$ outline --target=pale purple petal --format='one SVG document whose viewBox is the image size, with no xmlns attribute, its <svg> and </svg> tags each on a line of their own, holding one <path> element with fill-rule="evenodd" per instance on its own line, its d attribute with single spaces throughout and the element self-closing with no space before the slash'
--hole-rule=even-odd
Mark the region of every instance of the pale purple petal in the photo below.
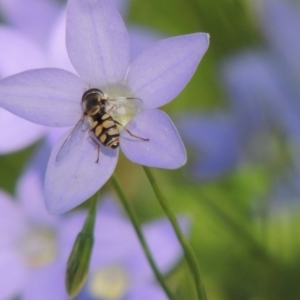
<svg viewBox="0 0 300 300">
<path fill-rule="evenodd" d="M 55 225 L 58 221 L 58 217 L 53 215 L 49 215 L 46 209 L 42 187 L 42 183 L 38 173 L 30 168 L 23 174 L 19 180 L 17 188 L 17 196 L 19 201 L 19 205 L 22 210 L 26 216 L 28 218 L 32 221 L 42 225 L 48 226 Z"/>
<path fill-rule="evenodd" d="M 5 128 L 5 130 L 0 130 L 0 154 L 5 154 L 10 152 L 17 151 L 30 145 L 36 141 L 44 135 L 46 131 L 45 127 L 32 123 L 16 116 L 5 110 L 0 107 L 0 128 Z"/>
<path fill-rule="evenodd" d="M 4 192 L 0 190 L 0 249 L 6 245 L 13 244 L 18 236 L 22 234 L 25 222 L 23 213 L 12 198 Z"/>
<path fill-rule="evenodd" d="M 131 53 L 130 60 L 133 61 L 145 50 L 151 46 L 156 42 L 162 39 L 162 34 L 149 29 L 150 28 L 146 28 L 139 26 L 129 26 L 128 30 L 130 41 L 130 45 Z"/>
<path fill-rule="evenodd" d="M 72 249 L 77 236 L 81 230 L 83 226 L 85 220 L 87 216 L 87 211 L 79 210 L 70 214 L 65 214 L 60 226 L 60 227 L 57 232 L 59 233 L 57 237 L 59 241 L 58 240 L 58 244 L 60 247 L 60 252 L 61 262 L 66 263 L 68 259 Z"/>
<path fill-rule="evenodd" d="M 111 2 L 115 5 L 120 14 L 123 16 L 127 13 L 129 6 L 129 1 L 127 0 L 112 0 Z"/>
<path fill-rule="evenodd" d="M 168 298 L 165 293 L 162 289 L 161 287 L 150 284 L 148 285 L 137 286 L 128 293 L 126 299 L 131 300 L 168 300 Z"/>
<path fill-rule="evenodd" d="M 165 273 L 175 266 L 182 255 L 182 249 L 171 225 L 167 219 L 156 220 L 143 226 L 143 232 L 150 250 L 157 265 L 161 272 Z M 145 256 L 145 255 L 137 241 L 136 240 L 136 245 L 134 250 L 125 262 L 128 270 L 131 275 L 131 280 L 132 286 L 137 286 L 144 282 L 148 282 L 154 278 L 153 272 Z M 188 233 L 189 224 L 188 220 L 184 218 L 179 219 L 182 230 L 184 233 Z"/>
<path fill-rule="evenodd" d="M 72 62 L 75 68 L 85 81 L 92 86 L 102 88 L 114 83 L 122 81 L 125 77 L 129 62 L 129 39 L 128 34 L 122 19 L 118 12 L 110 1 L 102 0 L 97 1 L 93 0 L 74 0 L 69 1 L 67 13 L 67 29 L 66 42 L 69 55 Z"/>
<path fill-rule="evenodd" d="M 48 34 L 53 22 L 57 15 L 59 10 L 59 6 L 57 2 L 52 0 L 0 0 L 0 7 L 3 13 L 3 17 L 12 25 L 22 32 L 24 33 L 34 41 L 42 45 L 44 44 L 48 36 Z"/>
<path fill-rule="evenodd" d="M 54 24 L 49 38 L 49 47 L 48 47 L 50 55 L 51 62 L 53 67 L 63 68 L 61 69 L 67 70 L 73 73 L 77 73 L 76 72 L 72 64 L 68 55 L 65 41 L 66 37 L 66 7 L 63 7 L 58 18 L 57 19 Z"/>
<path fill-rule="evenodd" d="M 44 179 L 46 171 L 47 165 L 53 146 L 54 145 L 49 145 L 48 141 L 44 139 L 43 139 L 42 143 L 39 144 L 37 148 L 34 152 L 32 156 L 27 165 L 26 171 L 31 170 L 32 170 L 36 173 L 38 178 L 41 183 L 40 186 L 44 187 L 43 186 Z"/>
<path fill-rule="evenodd" d="M 193 152 L 195 159 L 189 162 L 189 169 L 196 180 L 214 179 L 231 171 L 236 167 L 242 156 L 242 147 L 240 137 L 243 132 L 242 128 L 236 124 L 234 116 L 224 113 L 217 112 L 209 114 L 195 114 L 191 113 L 182 115 L 176 124 L 185 144 L 189 146 Z"/>
<path fill-rule="evenodd" d="M 56 144 L 63 134 L 64 134 L 72 128 L 74 127 L 67 127 L 69 128 L 63 127 L 59 128 L 51 127 L 52 128 L 48 128 L 47 140 L 52 147 Z"/>
<path fill-rule="evenodd" d="M 0 26 L 0 76 L 3 77 L 9 76 L 16 73 L 35 68 L 49 67 L 49 64 L 44 54 L 39 47 L 30 40 L 25 37 L 19 32 L 13 29 L 4 26 Z"/>
<path fill-rule="evenodd" d="M 25 72 L 5 78 L 0 81 L 0 106 L 15 114 L 32 122 L 48 126 L 59 127 L 74 125 L 82 117 L 81 99 L 82 95 L 87 87 L 78 77 L 66 71 L 58 69 L 38 69 Z"/>
<path fill-rule="evenodd" d="M 56 262 L 46 267 L 36 268 L 31 270 L 27 280 L 26 284 L 22 293 L 22 300 L 59 300 L 63 300 L 68 299 L 65 287 L 65 265 L 61 262 Z"/>
<path fill-rule="evenodd" d="M 225 81 L 229 88 L 233 102 L 233 106 L 238 118 L 238 125 L 249 131 L 257 133 L 258 131 L 269 130 L 271 126 L 279 126 L 286 131 L 286 134 L 299 136 L 299 113 L 300 105 L 297 97 L 298 93 L 297 86 L 288 83 L 285 71 L 287 70 L 282 67 L 283 66 L 276 64 L 273 56 L 255 52 L 250 52 L 234 57 L 226 62 L 223 69 Z"/>
<path fill-rule="evenodd" d="M 179 136 L 177 131 L 169 117 L 163 112 L 159 110 L 145 110 L 132 119 L 126 127 L 132 134 L 144 138 L 148 138 L 150 141 L 145 141 L 132 137 L 124 129 L 122 132 L 121 147 L 125 155 L 133 162 L 148 166 L 171 169 L 179 168 L 186 163 L 186 153 L 185 148 Z"/>
<path fill-rule="evenodd" d="M 143 231 L 148 243 L 150 249 L 153 254 L 155 260 L 161 271 L 165 273 L 175 266 L 178 261 L 182 255 L 182 248 L 178 241 L 173 228 L 168 220 L 166 218 L 154 221 L 147 224 L 143 227 Z M 183 234 L 187 235 L 189 231 L 190 226 L 190 222 L 187 218 L 183 217 L 179 217 L 178 222 Z"/>
<path fill-rule="evenodd" d="M 155 108 L 166 104 L 177 96 L 187 84 L 195 72 L 200 61 L 208 48 L 209 40 L 208 34 L 202 33 L 195 33 L 171 38 L 160 41 L 139 56 L 133 63 L 129 70 L 126 80 L 131 92 L 134 96 L 142 99 L 146 108 Z"/>
<path fill-rule="evenodd" d="M 56 162 L 57 154 L 65 140 L 68 136 L 70 132 L 66 133 L 59 141 L 54 148 L 51 154 L 48 165 L 45 180 L 45 193 L 47 209 L 51 213 L 62 213 L 73 208 L 89 198 L 109 179 L 115 168 L 118 156 L 118 151 L 101 146 L 99 161 L 97 164 L 98 153 L 96 143 L 90 140 L 87 129 L 81 136 L 81 141 L 73 145 L 68 154 L 62 161 Z"/>
<path fill-rule="evenodd" d="M 296 1 L 284 0 L 265 0 L 261 2 L 262 10 L 261 23 L 262 21 L 262 30 L 264 30 L 267 38 L 270 42 L 274 50 L 279 52 L 292 69 L 299 75 L 300 59 L 300 41 L 299 37 L 300 23 L 300 5 Z"/>
<path fill-rule="evenodd" d="M 99 204 L 98 205 L 98 209 L 107 216 L 115 217 L 121 219 L 125 219 L 124 213 L 123 211 L 120 203 L 112 198 L 110 195 L 103 195 Z"/>
<path fill-rule="evenodd" d="M 6 249 L 9 251 L 3 251 L 3 249 L 0 249 L 0 276 L 1 282 L 0 295 L 0 299 L 11 299 L 17 296 L 21 293 L 26 281 L 27 275 L 28 275 L 27 270 L 20 258 L 12 249 Z"/>
<path fill-rule="evenodd" d="M 134 249 L 137 244 L 137 239 L 136 234 L 133 229 L 131 224 L 125 219 L 119 216 L 108 216 L 100 211 L 97 215 L 97 219 L 95 227 L 95 236 L 94 249 L 91 266 L 91 270 L 95 270 L 102 266 L 110 263 L 114 264 L 118 261 L 122 261 L 126 259 Z"/>
<path fill-rule="evenodd" d="M 90 269 L 91 271 L 96 270 L 105 264 L 114 263 L 118 260 L 128 256 L 136 245 L 137 241 L 136 235 L 130 223 L 121 215 L 108 215 L 107 212 L 102 210 L 102 204 L 101 206 L 102 199 L 100 199 L 99 208 L 97 212 L 94 234 L 94 248 L 91 260 Z M 80 231 L 84 223 L 87 213 L 86 211 L 78 211 L 67 216 L 62 223 L 59 231 L 60 235 L 60 241 L 62 257 L 67 260 L 76 237 Z"/>
</svg>

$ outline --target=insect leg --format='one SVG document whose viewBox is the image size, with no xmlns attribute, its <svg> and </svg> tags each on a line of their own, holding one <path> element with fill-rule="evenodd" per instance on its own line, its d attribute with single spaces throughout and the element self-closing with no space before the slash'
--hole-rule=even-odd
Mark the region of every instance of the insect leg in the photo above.
<svg viewBox="0 0 300 300">
<path fill-rule="evenodd" d="M 126 131 L 127 133 L 128 131 L 128 135 L 129 134 L 133 137 L 140 139 L 144 141 L 149 141 L 149 138 L 144 138 L 137 136 L 133 134 L 127 129 L 126 128 L 126 127 L 122 125 L 122 124 L 115 120 L 114 121 L 115 123 L 123 127 Z"/>
<path fill-rule="evenodd" d="M 98 159 L 94 162 L 97 163 L 99 162 L 100 152 L 100 145 L 98 140 L 97 140 L 95 135 L 93 131 L 91 130 L 89 131 L 89 135 L 92 141 L 96 144 L 97 148 L 97 153 L 98 153 L 97 158 Z"/>
</svg>

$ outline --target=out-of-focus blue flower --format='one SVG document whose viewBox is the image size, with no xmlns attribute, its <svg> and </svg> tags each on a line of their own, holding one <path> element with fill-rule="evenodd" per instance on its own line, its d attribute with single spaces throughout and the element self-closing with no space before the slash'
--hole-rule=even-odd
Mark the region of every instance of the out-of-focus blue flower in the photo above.
<svg viewBox="0 0 300 300">
<path fill-rule="evenodd" d="M 261 3 L 261 27 L 267 38 L 270 42 L 270 47 L 266 50 L 259 50 L 248 52 L 232 58 L 228 60 L 224 67 L 224 78 L 230 89 L 233 106 L 236 110 L 238 115 L 241 115 L 240 121 L 248 122 L 250 129 L 259 130 L 267 127 L 275 129 L 280 129 L 288 138 L 292 138 L 291 142 L 296 142 L 293 138 L 299 137 L 300 121 L 298 112 L 300 111 L 300 96 L 299 79 L 300 65 L 299 61 L 300 55 L 300 43 L 297 38 L 300 25 L 300 7 L 291 1 L 273 0 L 266 0 Z M 243 115 L 240 111 L 244 111 Z"/>
<path fill-rule="evenodd" d="M 141 111 L 127 111 L 125 106 L 112 108 L 110 113 L 120 117 L 119 121 L 137 136 L 149 139 L 149 141 L 141 141 L 131 137 L 125 129 L 121 133 L 121 147 L 126 156 L 135 163 L 164 168 L 178 168 L 186 162 L 185 149 L 172 122 L 166 114 L 156 108 L 169 102 L 181 92 L 192 76 L 208 46 L 208 34 L 198 33 L 176 37 L 160 41 L 139 56 L 129 68 L 130 51 L 128 33 L 120 16 L 109 0 L 88 1 L 71 0 L 68 5 L 67 20 L 67 33 L 66 40 L 69 57 L 81 78 L 60 69 L 42 69 L 29 71 L 1 80 L 0 95 L 1 106 L 19 116 L 43 125 L 56 127 L 73 126 L 84 116 L 81 101 L 83 93 L 91 87 L 100 89 L 111 98 L 116 99 L 131 97 L 142 99 Z M 89 130 L 79 130 L 76 138 L 78 142 L 74 143 L 63 161 L 57 162 L 57 155 L 69 133 L 63 136 L 53 149 L 48 166 L 45 183 L 46 203 L 49 211 L 58 213 L 66 211 L 81 203 L 93 194 L 108 180 L 115 168 L 119 150 L 101 146 L 99 163 L 95 163 L 98 155 L 96 144 L 89 140 Z"/>
<path fill-rule="evenodd" d="M 132 227 L 131 232 L 126 235 L 126 246 L 116 241 L 115 248 L 122 249 L 117 260 L 114 254 L 111 259 L 107 256 L 102 256 L 98 254 L 103 247 L 103 240 L 99 239 L 95 243 L 91 260 L 90 274 L 88 277 L 87 283 L 82 291 L 76 299 L 83 299 L 124 300 L 153 299 L 158 300 L 167 298 L 161 287 L 154 283 L 154 275 Z M 172 269 L 181 257 L 182 251 L 170 223 L 165 219 L 161 219 L 145 224 L 142 228 L 143 232 L 155 261 L 162 273 L 166 273 Z M 114 210 L 109 216 L 121 218 L 121 213 L 116 210 L 112 202 L 105 201 L 105 211 Z M 183 231 L 187 234 L 189 227 L 188 220 L 185 218 L 180 218 L 180 224 Z M 95 233 L 103 231 L 102 224 L 96 224 Z M 107 251 L 113 253 L 117 250 L 112 249 Z M 112 228 L 112 230 L 120 230 L 120 228 Z"/>
<path fill-rule="evenodd" d="M 81 211 L 62 217 L 50 215 L 45 210 L 39 174 L 31 167 L 20 179 L 17 190 L 17 200 L 13 200 L 10 196 L 0 190 L 0 272 L 1 280 L 0 299 L 10 299 L 19 295 L 22 300 L 59 299 L 64 300 L 68 298 L 65 290 L 64 281 L 67 261 L 76 237 L 83 225 L 86 213 Z M 122 285 L 122 291 L 118 290 L 122 296 L 143 293 L 149 289 L 151 293 L 163 294 L 160 288 L 153 283 L 153 276 L 131 225 L 118 209 L 111 199 L 107 197 L 100 206 L 97 215 L 94 235 L 95 241 L 95 246 L 92 256 L 90 282 L 85 289 L 87 294 L 98 292 L 105 297 L 113 284 L 110 275 L 122 274 L 116 282 L 116 288 L 120 282 Z M 158 265 L 163 272 L 170 270 L 181 256 L 181 248 L 167 220 L 162 219 L 145 225 L 143 230 Z M 181 222 L 184 231 L 188 232 L 189 223 L 182 217 Z M 92 286 L 98 281 L 101 277 L 99 291 Z"/>
<path fill-rule="evenodd" d="M 298 37 L 298 32 L 300 28 L 300 12 L 299 5 L 291 1 L 271 0 L 261 1 L 258 9 L 261 28 L 264 33 L 269 44 L 269 48 L 256 48 L 234 56 L 226 60 L 221 67 L 222 78 L 228 90 L 230 99 L 228 112 L 221 116 L 217 113 L 207 117 L 198 116 L 198 121 L 188 121 L 189 117 L 184 117 L 181 122 L 183 127 L 182 136 L 186 136 L 188 141 L 197 149 L 200 162 L 193 167 L 193 173 L 197 174 L 202 178 L 208 174 L 215 175 L 227 173 L 227 171 L 236 167 L 237 163 L 252 162 L 269 162 L 274 152 L 274 137 L 283 136 L 282 144 L 286 142 L 294 149 L 295 153 L 299 153 L 300 121 L 299 115 L 300 109 L 300 90 L 299 86 L 300 58 L 300 41 Z M 298 164 L 294 156 L 292 165 Z M 207 121 L 213 129 L 208 129 Z M 202 131 L 208 136 L 203 137 Z"/>
<path fill-rule="evenodd" d="M 24 35 L 36 44 L 44 47 L 46 45 L 48 36 L 50 33 L 54 21 L 57 17 L 61 6 L 58 1 L 54 0 L 0 0 L 0 9 L 5 22 L 8 23 L 11 27 L 20 32 L 20 34 Z"/>
<path fill-rule="evenodd" d="M 208 180 L 213 178 L 217 178 L 233 170 L 240 161 L 241 157 L 241 146 L 236 124 L 233 118 L 229 113 L 219 112 L 220 113 L 202 114 L 198 114 L 194 113 L 182 115 L 178 118 L 177 123 L 179 131 L 182 135 L 183 141 L 193 149 L 192 156 L 189 165 L 189 171 L 194 179 L 199 180 Z"/>
<path fill-rule="evenodd" d="M 64 276 L 68 253 L 70 252 L 77 233 L 80 230 L 84 220 L 84 215 L 80 214 L 76 214 L 64 219 L 49 215 L 44 207 L 42 193 L 38 177 L 32 172 L 28 172 L 21 179 L 18 186 L 17 194 L 17 201 L 15 201 L 2 191 L 0 193 L 0 265 L 0 274 L 2 283 L 0 291 L 0 299 L 11 299 L 21 294 L 22 299 L 34 300 L 43 299 L 60 299 L 65 300 L 67 297 L 64 286 Z"/>
<path fill-rule="evenodd" d="M 48 46 L 48 38 L 53 29 L 53 25 L 56 21 L 60 14 L 63 6 L 59 0 L 0 0 L 0 9 L 5 22 L 12 27 L 17 30 L 22 34 L 31 39 L 35 43 L 43 47 Z M 120 13 L 125 14 L 128 7 L 128 0 L 112 0 L 112 1 Z"/>
</svg>

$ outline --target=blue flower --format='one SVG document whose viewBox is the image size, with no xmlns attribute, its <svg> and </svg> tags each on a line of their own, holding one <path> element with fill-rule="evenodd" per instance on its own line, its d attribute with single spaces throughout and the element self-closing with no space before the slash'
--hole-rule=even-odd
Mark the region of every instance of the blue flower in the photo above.
<svg viewBox="0 0 300 300">
<path fill-rule="evenodd" d="M 234 120 L 233 116 L 225 112 L 214 112 L 216 113 L 204 114 L 188 113 L 179 117 L 177 121 L 179 132 L 182 134 L 183 140 L 192 150 L 192 156 L 188 165 L 190 173 L 195 180 L 208 180 L 218 178 L 231 171 L 237 166 L 241 159 L 241 151 L 242 153 L 238 129 Z"/>
<path fill-rule="evenodd" d="M 190 34 L 162 40 L 141 54 L 133 63 L 129 66 L 130 52 L 128 33 L 120 16 L 109 0 L 72 0 L 68 2 L 66 40 L 67 49 L 71 61 L 80 77 L 60 69 L 41 69 L 24 72 L 1 80 L 0 87 L 0 105 L 11 112 L 30 121 L 44 125 L 56 127 L 75 126 L 83 116 L 81 101 L 84 92 L 91 88 L 99 89 L 113 99 L 126 99 L 130 97 L 142 100 L 142 106 L 135 112 L 128 112 L 125 105 L 119 109 L 126 109 L 121 114 L 118 107 L 112 107 L 111 114 L 122 115 L 119 122 L 135 135 L 150 140 L 142 141 L 134 138 L 125 130 L 121 130 L 120 146 L 124 153 L 131 161 L 149 166 L 172 169 L 182 166 L 186 160 L 186 151 L 172 122 L 166 114 L 156 108 L 169 102 L 180 93 L 192 76 L 208 46 L 208 35 L 203 33 Z M 57 163 L 57 155 L 70 133 L 65 134 L 54 147 L 49 162 L 45 182 L 45 192 L 47 208 L 51 213 L 61 213 L 73 208 L 91 196 L 109 179 L 115 168 L 118 156 L 118 149 L 113 149 L 100 145 L 99 163 L 95 163 L 98 157 L 97 144 L 89 139 L 89 130 L 79 130 L 77 141 L 63 161 Z"/>
<path fill-rule="evenodd" d="M 90 272 L 85 286 L 76 299 L 91 299 L 107 299 L 125 300 L 144 299 L 167 300 L 166 295 L 160 286 L 155 282 L 153 272 L 149 264 L 132 227 L 117 208 L 115 204 L 109 197 L 103 200 L 102 208 L 110 218 L 118 219 L 120 224 L 117 223 L 106 230 L 103 227 L 103 223 L 100 218 L 95 228 L 95 235 L 99 237 L 95 241 L 91 263 Z M 162 273 L 170 271 L 178 262 L 182 255 L 182 251 L 172 228 L 167 219 L 163 218 L 146 223 L 142 227 L 145 238 L 156 263 Z M 183 232 L 187 234 L 189 230 L 189 221 L 185 218 L 181 217 L 179 220 Z M 108 243 L 106 239 L 112 241 L 111 232 L 117 233 L 123 230 L 123 239 L 114 239 L 115 243 Z"/>
<path fill-rule="evenodd" d="M 7 24 L 0 26 L 0 42 L 1 46 L 0 67 L 0 78 L 6 77 L 29 69 L 49 67 L 58 67 L 75 72 L 68 58 L 64 41 L 65 37 L 65 7 L 60 7 L 56 1 L 50 0 L 18 0 L 10 1 L 2 0 L 0 3 L 1 12 Z M 62 130 L 49 129 L 18 117 L 3 109 L 0 109 L 0 127 L 7 130 L 0 130 L 0 154 L 5 154 L 16 151 L 28 146 L 47 134 L 51 137 L 58 134 Z M 114 0 L 113 2 L 119 10 L 124 13 L 129 3 L 125 0 Z M 141 43 L 136 40 L 136 34 L 132 34 L 136 45 L 132 48 L 136 50 Z M 144 44 L 149 42 L 148 35 L 144 35 Z"/>
<path fill-rule="evenodd" d="M 40 176 L 35 168 L 31 166 L 22 176 L 18 183 L 17 190 L 17 196 L 15 200 L 1 190 L 0 193 L 0 274 L 2 282 L 0 292 L 0 299 L 9 299 L 19 296 L 23 299 L 38 300 L 46 300 L 50 299 L 63 300 L 68 298 L 64 284 L 64 280 L 67 261 L 77 235 L 82 228 L 86 215 L 86 211 L 77 211 L 71 214 L 62 216 L 54 216 L 48 214 L 44 205 Z M 158 295 L 164 299 L 164 294 L 160 287 L 153 282 L 154 277 L 130 222 L 123 216 L 111 197 L 104 197 L 98 210 L 94 234 L 94 249 L 91 260 L 91 270 L 86 287 L 83 294 L 94 295 L 98 293 L 105 298 L 111 287 L 111 283 L 106 276 L 113 275 L 123 275 L 123 277 L 117 277 L 120 281 L 115 283 L 125 283 L 119 291 L 119 300 L 124 295 L 128 296 L 148 293 Z M 162 272 L 167 272 L 177 263 L 182 254 L 181 248 L 168 221 L 164 218 L 147 223 L 143 227 L 144 234 L 156 261 Z M 184 232 L 188 233 L 189 225 L 188 220 L 184 218 L 179 219 Z M 99 277 L 103 279 L 102 284 L 95 290 L 94 284 L 98 282 Z"/>
<path fill-rule="evenodd" d="M 281 145 L 287 143 L 296 156 L 290 156 L 295 169 L 299 162 L 296 157 L 299 153 L 300 121 L 299 115 L 300 109 L 300 91 L 299 87 L 300 61 L 300 41 L 298 34 L 300 27 L 300 7 L 291 1 L 271 0 L 266 0 L 261 2 L 257 8 L 259 25 L 269 43 L 266 48 L 260 47 L 252 48 L 242 53 L 236 54 L 224 61 L 221 67 L 222 79 L 228 91 L 229 107 L 227 111 L 221 114 L 219 112 L 199 116 L 192 115 L 191 120 L 186 116 L 181 120 L 179 129 L 186 138 L 187 143 L 196 149 L 197 153 L 196 163 L 192 168 L 192 173 L 199 179 L 214 177 L 226 174 L 242 163 L 254 163 L 273 164 L 278 158 L 274 152 L 274 136 L 279 140 Z"/>
<path fill-rule="evenodd" d="M 30 170 L 23 175 L 18 184 L 17 193 L 17 201 L 13 200 L 10 196 L 0 190 L 0 236 L 1 240 L 0 245 L 0 274 L 2 282 L 0 292 L 0 299 L 11 299 L 20 295 L 22 299 L 29 299 L 33 300 L 44 299 L 52 299 L 63 300 L 68 298 L 64 286 L 64 276 L 68 255 L 71 250 L 77 234 L 80 230 L 84 221 L 84 214 L 80 213 L 73 214 L 67 218 L 62 218 L 55 216 L 50 216 L 47 212 L 44 205 L 41 187 L 37 174 Z"/>
</svg>

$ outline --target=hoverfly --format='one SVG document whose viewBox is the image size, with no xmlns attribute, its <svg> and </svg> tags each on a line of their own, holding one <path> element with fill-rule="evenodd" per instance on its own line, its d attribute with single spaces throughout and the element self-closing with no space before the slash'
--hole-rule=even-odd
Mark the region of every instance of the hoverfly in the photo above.
<svg viewBox="0 0 300 300">
<path fill-rule="evenodd" d="M 100 145 L 114 149 L 118 148 L 120 143 L 120 132 L 117 126 L 118 125 L 122 127 L 133 137 L 145 141 L 149 141 L 149 139 L 140 137 L 133 134 L 120 123 L 111 116 L 110 112 L 122 108 L 120 114 L 132 111 L 138 111 L 138 110 L 142 103 L 141 99 L 128 97 L 126 98 L 122 97 L 114 99 L 107 99 L 105 94 L 99 89 L 95 88 L 91 88 L 83 94 L 82 99 L 83 115 L 62 145 L 56 157 L 56 161 L 59 162 L 68 154 L 74 143 L 78 142 L 79 131 L 86 131 L 82 128 L 84 122 L 87 120 L 90 136 L 96 144 L 98 148 L 98 156 L 96 163 L 99 161 L 100 149 Z"/>
</svg>

